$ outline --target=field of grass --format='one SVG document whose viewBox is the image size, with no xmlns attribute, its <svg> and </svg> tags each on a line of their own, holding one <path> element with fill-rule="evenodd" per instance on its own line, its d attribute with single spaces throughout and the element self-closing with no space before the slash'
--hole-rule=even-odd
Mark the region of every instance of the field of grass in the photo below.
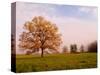
<svg viewBox="0 0 100 75">
<path fill-rule="evenodd" d="M 34 55 L 36 56 L 32 55 L 17 55 L 16 58 L 16 72 L 29 72 L 44 71 L 58 70 L 62 70 L 75 69 L 90 68 L 96 68 L 97 66 L 97 54 L 95 53 L 82 53 L 78 54 L 58 54 L 46 55 L 42 58 L 38 55 L 39 56 Z"/>
</svg>

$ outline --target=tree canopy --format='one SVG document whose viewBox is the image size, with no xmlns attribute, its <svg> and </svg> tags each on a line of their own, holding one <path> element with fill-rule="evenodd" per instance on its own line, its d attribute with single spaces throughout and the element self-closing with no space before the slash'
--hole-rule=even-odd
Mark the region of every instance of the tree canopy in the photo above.
<svg viewBox="0 0 100 75">
<path fill-rule="evenodd" d="M 20 40 L 19 46 L 20 48 L 32 50 L 41 50 L 41 55 L 43 58 L 43 52 L 45 49 L 56 50 L 58 49 L 62 41 L 61 40 L 61 33 L 60 35 L 57 27 L 56 24 L 54 24 L 49 21 L 45 19 L 41 16 L 36 16 L 38 17 L 34 17 L 31 21 L 28 21 L 24 24 L 24 28 L 25 30 L 20 36 L 19 42 Z"/>
</svg>

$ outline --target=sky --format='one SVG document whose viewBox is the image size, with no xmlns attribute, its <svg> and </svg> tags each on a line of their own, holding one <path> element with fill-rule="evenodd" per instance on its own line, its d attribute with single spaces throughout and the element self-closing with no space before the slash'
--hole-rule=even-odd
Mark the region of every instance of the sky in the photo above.
<svg viewBox="0 0 100 75">
<path fill-rule="evenodd" d="M 19 41 L 18 42 L 19 38 L 19 35 L 24 31 L 23 28 L 25 22 L 30 21 L 36 16 L 42 16 L 46 19 L 56 24 L 59 30 L 59 34 L 60 33 L 62 34 L 62 38 L 63 44 L 62 42 L 62 47 L 64 46 L 68 46 L 68 48 L 70 44 L 72 44 L 76 43 L 78 46 L 83 45 L 87 45 L 95 40 L 97 40 L 98 24 L 98 20 L 97 13 L 98 15 L 97 11 L 98 11 L 97 7 L 91 6 L 83 6 L 69 5 L 65 5 L 49 4 L 45 4 L 33 3 L 17 2 L 16 5 L 16 44 L 17 42 L 16 47 L 17 48 L 16 53 L 21 53 L 21 52 L 18 47 Z"/>
</svg>

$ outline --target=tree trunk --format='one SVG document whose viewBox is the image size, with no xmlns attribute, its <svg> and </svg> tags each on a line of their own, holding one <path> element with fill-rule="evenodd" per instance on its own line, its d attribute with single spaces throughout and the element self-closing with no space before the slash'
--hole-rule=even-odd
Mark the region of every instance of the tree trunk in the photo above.
<svg viewBox="0 0 100 75">
<path fill-rule="evenodd" d="M 41 48 L 41 57 L 43 57 L 43 48 Z"/>
</svg>

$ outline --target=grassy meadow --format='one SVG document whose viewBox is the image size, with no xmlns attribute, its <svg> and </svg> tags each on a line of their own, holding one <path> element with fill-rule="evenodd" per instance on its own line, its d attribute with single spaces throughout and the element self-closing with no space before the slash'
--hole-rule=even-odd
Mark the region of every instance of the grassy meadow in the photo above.
<svg viewBox="0 0 100 75">
<path fill-rule="evenodd" d="M 42 58 L 38 55 L 17 55 L 16 58 L 16 72 L 21 72 L 19 73 L 24 72 L 31 72 L 44 71 L 59 70 L 64 70 L 75 69 L 79 69 L 92 68 L 96 68 L 97 66 L 97 54 L 95 53 L 82 53 L 74 54 L 70 53 L 72 54 L 50 54 L 46 55 Z"/>
</svg>

